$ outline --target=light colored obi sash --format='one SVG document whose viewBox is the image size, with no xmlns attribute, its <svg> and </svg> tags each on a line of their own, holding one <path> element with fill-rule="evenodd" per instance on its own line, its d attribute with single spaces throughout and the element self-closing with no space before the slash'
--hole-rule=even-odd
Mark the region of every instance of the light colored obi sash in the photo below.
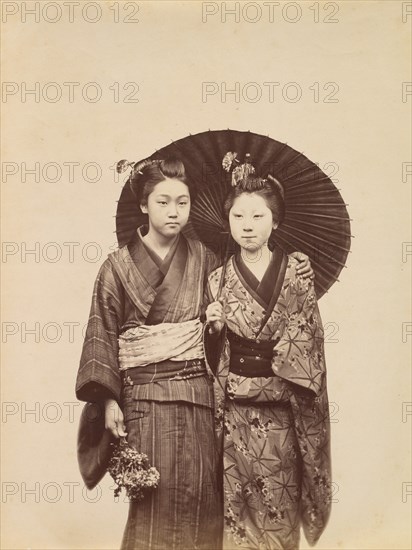
<svg viewBox="0 0 412 550">
<path fill-rule="evenodd" d="M 202 338 L 203 325 L 199 319 L 178 323 L 163 323 L 155 325 L 143 325 L 129 329 L 119 336 L 119 369 L 123 371 L 130 368 L 144 366 L 166 360 L 177 361 L 182 361 L 194 359 L 200 359 L 204 357 Z"/>
</svg>

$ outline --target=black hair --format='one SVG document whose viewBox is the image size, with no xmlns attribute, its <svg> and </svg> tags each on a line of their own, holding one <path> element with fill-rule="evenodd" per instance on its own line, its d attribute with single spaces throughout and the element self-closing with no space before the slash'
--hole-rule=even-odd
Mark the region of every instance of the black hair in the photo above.
<svg viewBox="0 0 412 550">
<path fill-rule="evenodd" d="M 140 205 L 147 205 L 148 196 L 152 193 L 156 185 L 166 179 L 175 179 L 180 181 L 188 187 L 189 193 L 192 199 L 193 190 L 186 176 L 185 166 L 181 160 L 173 158 L 162 160 L 153 160 L 147 159 L 135 165 L 130 180 L 130 186 Z"/>
<path fill-rule="evenodd" d="M 224 212 L 226 219 L 228 219 L 230 210 L 233 206 L 235 199 L 245 193 L 250 194 L 254 193 L 262 197 L 265 201 L 267 206 L 272 212 L 273 221 L 278 224 L 283 222 L 285 215 L 285 205 L 283 197 L 283 192 L 281 184 L 274 177 L 269 177 L 266 179 L 250 175 L 239 181 L 236 186 L 232 188 L 225 200 L 224 205 Z"/>
</svg>

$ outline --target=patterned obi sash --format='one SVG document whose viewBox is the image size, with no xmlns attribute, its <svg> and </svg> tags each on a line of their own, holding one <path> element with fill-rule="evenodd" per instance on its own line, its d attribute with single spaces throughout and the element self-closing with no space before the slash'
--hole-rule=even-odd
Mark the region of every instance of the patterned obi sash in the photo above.
<svg viewBox="0 0 412 550">
<path fill-rule="evenodd" d="M 123 381 L 124 386 L 129 386 L 147 384 L 157 381 L 171 381 L 184 380 L 199 377 L 207 374 L 205 363 L 204 359 L 194 359 L 196 360 L 178 361 L 164 361 L 137 368 L 131 368 L 124 372 Z"/>
<path fill-rule="evenodd" d="M 119 340 L 119 370 L 123 371 L 135 367 L 140 368 L 155 364 L 159 364 L 167 360 L 169 363 L 187 361 L 204 358 L 202 338 L 203 326 L 199 319 L 177 323 L 162 323 L 154 325 L 143 325 L 131 328 L 120 335 Z"/>
<path fill-rule="evenodd" d="M 273 349 L 279 339 L 267 341 L 255 340 L 242 337 L 227 329 L 227 337 L 230 343 L 230 370 L 233 374 L 240 375 L 244 377 L 273 377 L 275 375 L 271 367 L 271 363 L 273 355 Z"/>
</svg>

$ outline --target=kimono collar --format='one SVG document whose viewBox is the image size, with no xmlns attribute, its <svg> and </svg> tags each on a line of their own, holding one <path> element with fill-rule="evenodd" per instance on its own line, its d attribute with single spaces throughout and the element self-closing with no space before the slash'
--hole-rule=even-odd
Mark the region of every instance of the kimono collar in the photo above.
<svg viewBox="0 0 412 550">
<path fill-rule="evenodd" d="M 145 242 L 143 238 L 148 232 L 148 227 L 144 225 L 138 228 L 136 232 L 136 238 L 134 243 L 139 243 L 139 245 L 143 245 L 144 250 L 145 250 L 151 259 L 160 270 L 164 277 L 168 271 L 176 250 L 179 244 L 181 237 L 180 233 L 176 238 L 167 254 L 163 259 Z M 135 262 L 139 262 L 138 253 L 138 246 L 130 246 L 130 252 L 132 257 Z"/>
<path fill-rule="evenodd" d="M 241 259 L 240 254 L 233 257 L 233 265 L 236 273 L 245 288 L 257 302 L 264 308 L 265 312 L 258 332 L 254 337 L 258 338 L 269 319 L 276 305 L 282 288 L 287 266 L 287 257 L 283 250 L 278 247 L 273 250 L 271 261 L 260 283 L 257 279 Z"/>
</svg>

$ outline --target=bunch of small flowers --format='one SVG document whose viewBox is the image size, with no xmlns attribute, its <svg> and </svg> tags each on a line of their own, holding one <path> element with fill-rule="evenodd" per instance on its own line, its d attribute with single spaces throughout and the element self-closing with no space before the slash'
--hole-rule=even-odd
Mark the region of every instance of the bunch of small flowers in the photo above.
<svg viewBox="0 0 412 550">
<path fill-rule="evenodd" d="M 115 449 L 109 463 L 108 470 L 116 485 L 114 492 L 114 497 L 118 497 L 123 487 L 129 499 L 135 501 L 139 501 L 143 499 L 144 495 L 148 490 L 155 489 L 158 485 L 160 475 L 157 469 L 150 465 L 147 455 L 139 452 L 128 444 L 125 438 L 120 438 L 119 442 L 114 445 Z"/>
</svg>

